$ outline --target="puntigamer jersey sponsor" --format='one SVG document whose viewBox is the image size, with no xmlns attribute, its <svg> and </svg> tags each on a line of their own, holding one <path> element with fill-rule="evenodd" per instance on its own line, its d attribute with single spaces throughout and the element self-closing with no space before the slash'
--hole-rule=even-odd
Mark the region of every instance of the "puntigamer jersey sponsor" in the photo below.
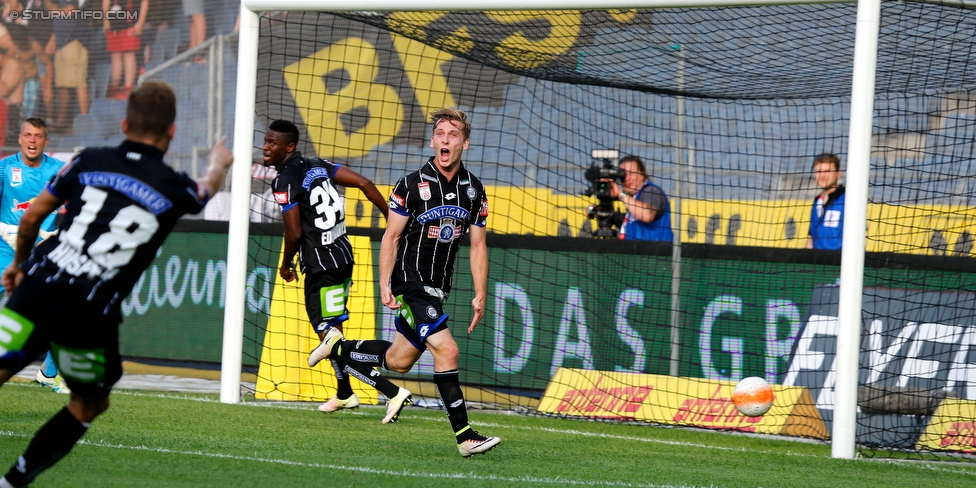
<svg viewBox="0 0 976 488">
<path fill-rule="evenodd" d="M 451 287 L 455 259 L 460 246 L 460 241 L 470 225 L 482 227 L 486 225 L 488 213 L 488 201 L 483 184 L 462 165 L 453 180 L 449 181 L 437 170 L 431 157 L 420 170 L 409 174 L 397 182 L 390 196 L 389 210 L 411 218 L 398 244 L 397 259 L 392 278 L 406 282 L 415 282 L 419 281 L 447 292 Z"/>
<path fill-rule="evenodd" d="M 299 255 L 302 273 L 311 274 L 334 269 L 354 263 L 353 251 L 347 236 L 344 210 L 345 202 L 333 182 L 335 174 L 341 165 L 319 158 L 303 158 L 300 152 L 295 152 L 285 163 L 272 184 L 273 194 L 283 213 L 298 205 L 303 236 L 300 242 Z"/>
<path fill-rule="evenodd" d="M 175 172 L 162 161 L 163 154 L 155 147 L 126 141 L 119 146 L 84 150 L 61 170 L 47 187 L 52 194 L 67 201 L 65 217 L 58 235 L 41 243 L 22 267 L 30 276 L 43 278 L 50 282 L 67 283 L 81 288 L 91 302 L 106 304 L 105 314 L 117 308 L 121 299 L 127 296 L 136 282 L 151 262 L 171 229 L 183 214 L 200 212 L 209 197 L 206 190 L 185 174 Z"/>
</svg>

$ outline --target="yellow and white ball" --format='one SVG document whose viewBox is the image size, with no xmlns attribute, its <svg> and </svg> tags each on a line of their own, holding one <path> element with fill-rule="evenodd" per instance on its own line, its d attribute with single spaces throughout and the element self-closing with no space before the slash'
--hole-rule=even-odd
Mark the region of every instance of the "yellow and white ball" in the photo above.
<svg viewBox="0 0 976 488">
<path fill-rule="evenodd" d="M 769 383 L 759 377 L 748 377 L 739 381 L 733 392 L 733 402 L 741 414 L 750 417 L 758 417 L 763 415 L 769 410 L 773 403 L 774 399 L 774 395 L 773 390 Z"/>
</svg>

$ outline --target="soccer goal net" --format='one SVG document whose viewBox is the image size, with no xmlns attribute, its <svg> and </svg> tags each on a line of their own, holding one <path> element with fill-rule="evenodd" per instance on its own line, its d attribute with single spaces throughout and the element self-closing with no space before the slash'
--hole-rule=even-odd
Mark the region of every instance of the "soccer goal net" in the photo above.
<svg viewBox="0 0 976 488">
<path fill-rule="evenodd" d="M 259 148 L 265 127 L 276 118 L 295 121 L 301 132 L 300 152 L 344 164 L 375 182 L 382 192 L 431 157 L 429 113 L 444 106 L 465 110 L 474 128 L 463 164 L 485 183 L 490 202 L 488 296 L 485 319 L 468 335 L 474 289 L 463 246 L 446 312 L 461 351 L 459 369 L 469 405 L 573 417 L 619 419 L 830 440 L 834 413 L 841 251 L 806 248 L 840 245 L 850 132 L 856 4 L 740 6 L 736 7 L 536 11 L 264 12 L 259 19 L 254 145 Z M 976 179 L 976 12 L 961 5 L 885 1 L 881 6 L 868 189 L 856 441 L 863 455 L 947 456 L 962 459 L 976 448 L 976 268 L 972 261 Z M 305 360 L 318 341 L 306 317 L 302 285 L 270 277 L 270 314 L 247 313 L 243 363 L 255 370 L 257 399 L 321 401 L 335 395 L 333 371 L 324 363 L 309 369 Z M 393 315 L 378 300 L 378 253 L 385 220 L 359 190 L 346 190 L 345 220 L 357 261 L 346 333 L 348 338 L 393 338 Z M 618 239 L 626 204 L 608 196 L 596 175 L 615 177 L 620 158 L 631 155 L 643 160 L 648 180 L 665 195 L 656 216 L 668 213 L 674 238 L 657 242 Z M 264 173 L 252 183 L 252 219 L 271 223 L 251 226 L 248 258 L 272 271 L 280 266 L 282 225 L 268 188 L 273 174 Z M 743 417 L 731 403 L 732 389 L 740 379 L 756 375 L 774 385 L 776 402 L 763 417 Z M 428 352 L 410 373 L 390 377 L 436 405 Z M 822 153 L 839 157 L 838 174 L 813 164 Z M 373 390 L 353 382 L 363 401 L 383 402 Z M 824 186 L 832 191 L 818 206 Z"/>
</svg>

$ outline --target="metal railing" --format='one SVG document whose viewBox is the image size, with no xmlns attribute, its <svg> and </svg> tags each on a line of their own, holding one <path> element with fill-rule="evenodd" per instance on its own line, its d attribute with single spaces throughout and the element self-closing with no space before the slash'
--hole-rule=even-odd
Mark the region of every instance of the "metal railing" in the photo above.
<svg viewBox="0 0 976 488">
<path fill-rule="evenodd" d="M 178 64 L 192 62 L 206 51 L 208 72 L 207 101 L 206 148 L 193 146 L 190 155 L 191 164 L 188 172 L 194 177 L 198 176 L 199 171 L 198 167 L 199 153 L 201 149 L 205 152 L 217 142 L 223 122 L 225 65 L 224 64 L 224 53 L 226 45 L 237 38 L 239 32 L 217 35 L 209 38 L 200 44 L 177 55 L 156 66 L 139 76 L 138 83 L 159 76 L 166 70 Z M 178 155 L 175 159 L 180 160 Z"/>
</svg>

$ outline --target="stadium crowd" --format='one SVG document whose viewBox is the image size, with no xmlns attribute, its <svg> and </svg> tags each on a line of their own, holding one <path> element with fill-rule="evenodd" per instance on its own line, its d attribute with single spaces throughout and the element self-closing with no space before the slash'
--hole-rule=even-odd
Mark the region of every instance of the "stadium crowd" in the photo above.
<svg viewBox="0 0 976 488">
<path fill-rule="evenodd" d="M 203 1 L 199 0 L 2 0 L 0 11 L 0 145 L 14 146 L 22 122 L 31 116 L 49 120 L 51 133 L 72 134 L 75 115 L 88 113 L 93 98 L 111 98 L 125 100 L 139 73 L 203 42 L 209 33 L 226 33 L 235 28 L 239 2 L 232 0 Z M 206 64 L 207 58 L 198 55 L 191 61 Z"/>
</svg>

